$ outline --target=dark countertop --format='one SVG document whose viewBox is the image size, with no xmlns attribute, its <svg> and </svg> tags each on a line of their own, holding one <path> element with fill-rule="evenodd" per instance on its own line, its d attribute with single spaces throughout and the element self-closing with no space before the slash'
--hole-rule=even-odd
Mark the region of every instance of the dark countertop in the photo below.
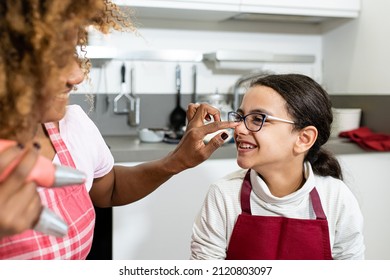
<svg viewBox="0 0 390 280">
<path fill-rule="evenodd" d="M 104 136 L 105 141 L 110 148 L 116 162 L 141 162 L 153 160 L 161 158 L 166 155 L 175 148 L 176 144 L 170 144 L 162 142 L 156 143 L 143 143 L 135 136 Z M 373 152 L 364 150 L 354 143 L 349 142 L 347 139 L 337 138 L 331 138 L 325 146 L 327 148 L 336 155 L 351 154 L 371 153 Z M 220 148 L 212 155 L 210 159 L 234 159 L 236 156 L 235 144 L 226 144 Z"/>
</svg>

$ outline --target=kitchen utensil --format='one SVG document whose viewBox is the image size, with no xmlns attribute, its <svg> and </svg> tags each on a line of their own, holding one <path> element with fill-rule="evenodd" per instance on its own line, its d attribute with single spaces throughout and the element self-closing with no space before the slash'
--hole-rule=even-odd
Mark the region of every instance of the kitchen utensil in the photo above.
<svg viewBox="0 0 390 280">
<path fill-rule="evenodd" d="M 68 232 L 68 224 L 63 220 L 55 213 L 53 212 L 48 208 L 44 206 L 43 205 L 42 210 L 39 219 L 37 223 L 33 229 L 37 231 L 45 234 L 50 235 L 57 237 L 64 237 Z"/>
<path fill-rule="evenodd" d="M 176 89 L 177 93 L 176 100 L 176 106 L 170 115 L 170 124 L 173 130 L 177 133 L 179 137 L 182 136 L 182 128 L 185 126 L 186 122 L 186 111 L 182 108 L 180 102 L 181 104 L 181 70 L 180 65 L 176 65 Z"/>
<path fill-rule="evenodd" d="M 193 65 L 192 69 L 193 79 L 193 85 L 192 102 L 195 103 L 196 103 L 197 99 L 197 69 L 196 65 Z"/>
<path fill-rule="evenodd" d="M 82 172 L 76 169 L 70 167 L 59 165 L 54 164 L 48 159 L 42 156 L 39 156 L 26 181 L 32 181 L 36 182 L 39 186 L 48 188 L 53 187 L 58 187 L 76 184 L 80 184 L 84 183 L 86 179 L 86 175 Z M 6 167 L 0 175 L 0 183 L 4 180 L 13 169 L 20 159 L 21 158 L 17 159 Z M 0 151 L 15 144 L 15 141 L 9 140 L 0 139 Z"/>
<path fill-rule="evenodd" d="M 58 187 L 75 184 L 81 184 L 85 182 L 86 178 L 85 174 L 82 172 L 72 168 L 53 164 L 50 160 L 42 156 L 39 156 L 37 161 L 26 180 L 29 181 L 33 181 L 42 187 Z M 46 234 L 58 237 L 62 237 L 68 233 L 68 226 L 64 220 L 63 220 L 56 214 L 43 205 L 38 223 L 34 227 L 35 230 Z M 20 158 L 15 160 L 0 174 L 0 182 L 2 182 L 20 160 Z M 15 144 L 15 141 L 0 139 L 0 151 L 10 146 Z"/>
<path fill-rule="evenodd" d="M 140 98 L 136 95 L 134 93 L 134 81 L 133 76 L 134 68 L 130 68 L 130 104 L 128 118 L 128 124 L 131 126 L 138 126 L 140 123 Z"/>
<path fill-rule="evenodd" d="M 131 101 L 130 95 L 126 94 L 126 89 L 125 74 L 126 70 L 125 63 L 123 63 L 121 67 L 121 88 L 120 92 L 114 99 L 114 113 L 117 114 L 128 114 L 129 112 L 129 105 Z M 127 105 L 123 108 L 123 106 L 120 110 L 119 106 L 121 99 L 125 99 L 126 100 L 125 104 Z"/>
<path fill-rule="evenodd" d="M 138 126 L 140 123 L 140 98 L 134 94 L 133 85 L 133 68 L 130 69 L 130 94 L 127 94 L 126 83 L 125 77 L 126 71 L 125 63 L 123 63 L 121 67 L 121 89 L 120 93 L 114 99 L 114 114 L 128 114 L 128 124 L 131 126 Z M 122 98 L 125 99 L 125 105 L 120 110 L 119 106 Z"/>
</svg>

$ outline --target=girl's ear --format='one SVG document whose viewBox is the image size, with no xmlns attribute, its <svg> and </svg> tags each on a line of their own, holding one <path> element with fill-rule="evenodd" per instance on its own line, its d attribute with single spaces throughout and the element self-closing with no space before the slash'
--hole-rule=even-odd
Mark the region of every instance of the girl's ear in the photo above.
<svg viewBox="0 0 390 280">
<path fill-rule="evenodd" d="M 295 152 L 300 153 L 304 153 L 308 151 L 314 144 L 317 138 L 318 134 L 316 127 L 312 126 L 308 126 L 300 130 L 295 146 Z"/>
</svg>

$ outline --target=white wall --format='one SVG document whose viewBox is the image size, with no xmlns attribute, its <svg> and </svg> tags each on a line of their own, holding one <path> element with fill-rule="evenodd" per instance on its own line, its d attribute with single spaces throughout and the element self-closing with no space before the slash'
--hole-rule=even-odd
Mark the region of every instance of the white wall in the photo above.
<svg viewBox="0 0 390 280">
<path fill-rule="evenodd" d="M 218 50 L 260 51 L 275 54 L 312 55 L 316 56 L 316 62 L 307 64 L 281 63 L 259 63 L 254 66 L 260 69 L 281 72 L 297 72 L 309 75 L 320 82 L 322 77 L 322 41 L 321 36 L 317 34 L 318 26 L 299 23 L 289 23 L 231 22 L 171 21 L 165 20 L 158 21 L 154 20 L 138 19 L 138 30 L 141 36 L 124 33 L 114 33 L 102 38 L 91 37 L 91 44 L 97 44 L 115 47 L 124 50 L 134 51 L 151 50 L 184 50 L 204 52 L 212 52 Z M 216 70 L 202 62 L 180 62 L 182 69 L 182 93 L 187 94 L 192 93 L 192 66 L 197 64 L 198 72 L 197 89 L 198 93 L 213 93 L 217 90 L 221 93 L 232 92 L 232 88 L 236 80 L 242 75 L 251 71 L 253 69 L 228 71 Z M 127 66 L 134 66 L 134 91 L 141 94 L 150 93 L 175 93 L 175 80 L 174 78 L 176 62 L 127 61 Z M 120 66 L 123 61 L 111 61 L 104 67 L 105 71 L 94 68 L 91 74 L 92 80 L 92 85 L 83 86 L 80 90 L 92 93 L 99 92 L 107 92 L 114 93 L 120 91 Z"/>
<path fill-rule="evenodd" d="M 323 41 L 323 84 L 330 93 L 373 94 L 390 94 L 390 52 L 390 19 L 389 15 L 390 7 L 390 1 L 386 0 L 361 0 L 361 13 L 359 18 L 336 27 L 334 23 L 328 24 L 324 30 Z"/>
</svg>

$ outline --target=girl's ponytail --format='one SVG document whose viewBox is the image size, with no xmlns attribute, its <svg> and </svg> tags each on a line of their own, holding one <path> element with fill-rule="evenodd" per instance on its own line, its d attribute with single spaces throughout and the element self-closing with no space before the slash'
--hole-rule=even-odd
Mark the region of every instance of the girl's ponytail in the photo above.
<svg viewBox="0 0 390 280">
<path fill-rule="evenodd" d="M 332 153 L 323 148 L 320 148 L 315 155 L 310 155 L 310 153 L 309 152 L 308 156 L 311 156 L 306 159 L 310 161 L 310 162 L 312 166 L 313 170 L 314 173 L 319 175 L 322 176 L 331 176 L 338 179 L 343 180 L 343 177 L 341 167 L 338 161 Z"/>
</svg>

